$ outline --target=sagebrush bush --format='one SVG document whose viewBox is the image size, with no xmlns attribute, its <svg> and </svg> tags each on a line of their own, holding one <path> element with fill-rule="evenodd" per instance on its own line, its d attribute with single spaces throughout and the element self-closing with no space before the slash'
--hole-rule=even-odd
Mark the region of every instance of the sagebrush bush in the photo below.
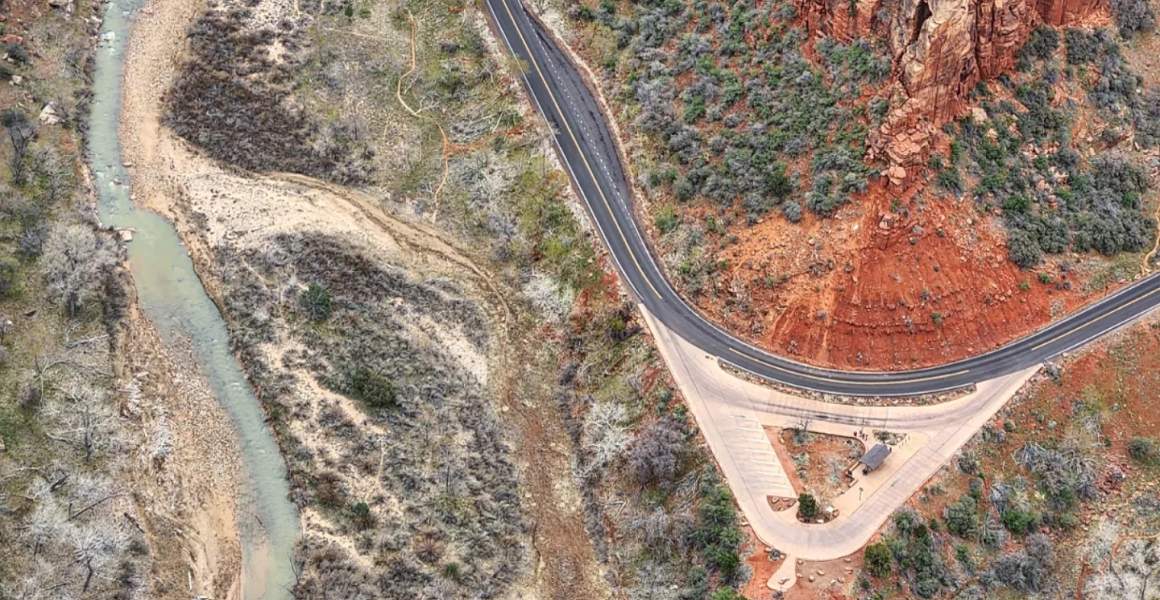
<svg viewBox="0 0 1160 600">
<path fill-rule="evenodd" d="M 683 426 L 674 418 L 663 418 L 647 426 L 637 437 L 629 448 L 628 463 L 638 480 L 642 485 L 654 484 L 661 485 L 668 484 L 677 476 L 686 447 L 686 437 Z"/>
<path fill-rule="evenodd" d="M 1110 5 L 1115 21 L 1122 36 L 1126 38 L 1132 38 L 1136 33 L 1152 31 L 1156 26 L 1156 15 L 1148 0 L 1111 0 Z"/>
</svg>

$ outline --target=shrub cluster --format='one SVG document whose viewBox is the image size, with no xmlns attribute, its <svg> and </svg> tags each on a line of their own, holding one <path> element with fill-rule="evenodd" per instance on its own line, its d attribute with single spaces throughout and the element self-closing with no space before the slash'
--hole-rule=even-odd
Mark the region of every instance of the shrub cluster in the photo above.
<svg viewBox="0 0 1160 600">
<path fill-rule="evenodd" d="M 984 101 L 988 119 L 981 124 L 966 118 L 950 128 L 956 135 L 949 164 L 937 159 L 939 185 L 956 192 L 964 179 L 959 170 L 964 169 L 978 182 L 969 191 L 984 205 L 1001 209 L 1009 231 L 1008 248 L 1010 259 L 1025 269 L 1037 265 L 1044 255 L 1070 251 L 1095 251 L 1108 255 L 1147 248 L 1156 236 L 1156 222 L 1144 209 L 1141 199 L 1149 184 L 1141 168 L 1120 152 L 1106 152 L 1085 162 L 1073 148 L 1070 132 L 1074 116 L 1072 106 L 1056 102 L 1053 80 L 1058 75 L 1053 65 L 1044 61 L 1052 56 L 1058 37 L 1048 29 L 1036 30 L 1020 58 L 1028 62 L 1029 76 L 1006 81 L 1019 105 L 1009 101 Z M 1089 87 L 1089 98 L 1113 119 L 1122 119 L 1133 111 L 1148 110 L 1135 94 L 1137 77 L 1126 70 L 1113 40 L 1103 31 L 1067 30 L 1068 61 L 1080 69 L 1097 62 L 1102 66 Z M 1141 135 L 1146 138 L 1151 125 L 1146 123 Z"/>
<path fill-rule="evenodd" d="M 1125 38 L 1130 38 L 1137 33 L 1151 31 L 1156 28 L 1156 15 L 1148 0 L 1111 0 L 1110 4 L 1114 18 L 1121 35 Z"/>
<path fill-rule="evenodd" d="M 654 142 L 662 164 L 649 184 L 667 188 L 678 200 L 705 199 L 727 209 L 739 205 L 752 220 L 777 207 L 793 222 L 801 217 L 801 205 L 788 200 L 795 188 L 787 163 L 811 156 L 807 208 L 827 215 L 865 188 L 868 171 L 862 163 L 866 134 L 865 107 L 854 107 L 844 99 L 858 97 L 866 85 L 878 82 L 889 73 L 890 63 L 883 50 L 860 38 L 847 44 L 824 39 L 816 44 L 825 69 L 816 68 L 800 53 L 807 36 L 792 23 L 792 8 L 778 2 L 751 4 L 689 3 L 652 1 L 635 4 L 631 15 L 617 15 L 611 5 L 597 10 L 575 10 L 572 16 L 615 34 L 616 46 L 605 63 L 625 81 L 625 100 L 637 107 L 634 125 Z"/>
<path fill-rule="evenodd" d="M 1016 453 L 1016 460 L 1035 475 L 1038 480 L 1040 488 L 1054 509 L 1060 511 L 1070 510 L 1081 500 L 1087 500 L 1095 498 L 1099 492 L 1096 486 L 1096 470 L 1093 460 L 1075 447 L 1066 446 L 1057 448 L 1048 448 L 1035 443 L 1028 443 Z"/>
<path fill-rule="evenodd" d="M 698 521 L 690 535 L 695 547 L 700 548 L 708 565 L 719 571 L 726 581 L 732 580 L 741 566 L 741 559 L 739 553 L 742 540 L 741 533 L 738 527 L 738 519 L 732 496 L 725 485 L 717 485 L 707 489 L 701 499 L 701 506 L 698 512 Z"/>
<path fill-rule="evenodd" d="M 927 525 L 923 523 L 917 513 L 907 509 L 895 513 L 893 520 L 893 531 L 885 542 L 901 573 L 914 593 L 923 598 L 931 598 L 944 589 L 954 585 L 953 577 L 945 565 L 939 548 L 940 544 Z"/>
<path fill-rule="evenodd" d="M 285 19 L 276 29 L 258 25 L 249 9 L 210 9 L 194 23 L 188 34 L 191 58 L 183 65 L 172 88 L 167 92 L 164 122 L 180 136 L 222 163 L 254 171 L 288 171 L 346 184 L 366 183 L 371 173 L 371 151 L 361 139 L 360 129 L 343 123 L 325 123 L 291 106 L 294 78 L 301 65 L 296 52 L 301 46 L 298 26 Z M 271 58 L 271 49 L 276 43 L 287 50 L 280 61 Z"/>
</svg>

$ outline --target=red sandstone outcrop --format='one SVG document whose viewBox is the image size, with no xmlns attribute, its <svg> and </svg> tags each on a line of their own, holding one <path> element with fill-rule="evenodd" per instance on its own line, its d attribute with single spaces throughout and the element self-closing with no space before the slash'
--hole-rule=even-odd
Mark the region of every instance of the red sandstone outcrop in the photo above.
<svg viewBox="0 0 1160 600">
<path fill-rule="evenodd" d="M 872 153 L 894 165 L 911 165 L 923 162 L 937 128 L 965 112 L 967 95 L 979 81 L 993 78 L 1013 67 L 1017 52 L 1037 24 L 1067 25 L 1085 18 L 1106 6 L 1106 0 L 857 0 L 851 3 L 828 0 L 799 0 L 798 8 L 804 22 L 812 34 L 829 36 L 844 41 L 873 34 L 885 40 L 894 60 L 894 81 L 885 91 L 892 97 L 892 109 L 879 130 L 872 134 Z"/>
</svg>

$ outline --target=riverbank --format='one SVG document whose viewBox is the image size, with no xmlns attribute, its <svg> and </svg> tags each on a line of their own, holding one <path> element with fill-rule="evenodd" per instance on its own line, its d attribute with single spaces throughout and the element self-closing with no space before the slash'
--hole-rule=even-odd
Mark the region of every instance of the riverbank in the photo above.
<svg viewBox="0 0 1160 600">
<path fill-rule="evenodd" d="M 240 598 L 241 549 L 236 522 L 240 472 L 238 443 L 224 410 L 216 402 L 187 337 L 161 335 L 167 325 L 150 320 L 129 269 L 132 250 L 126 238 L 101 226 L 97 218 L 98 199 L 122 190 L 123 178 L 109 177 L 108 154 L 94 153 L 95 173 L 86 166 L 84 150 L 94 138 L 101 150 L 108 150 L 117 124 L 104 119 L 117 76 L 107 69 L 118 61 L 116 39 L 133 5 L 95 2 L 54 3 L 15 1 L 0 7 L 5 36 L 0 99 L 8 142 L 0 146 L 0 389 L 0 555 L 4 593 L 31 600 L 66 597 L 187 599 L 191 597 Z"/>
<path fill-rule="evenodd" d="M 122 98 L 122 83 L 129 78 L 128 39 L 158 40 L 150 19 L 156 6 L 141 7 L 137 0 L 124 0 L 106 5 L 100 47 L 96 57 L 88 135 L 88 145 L 100 218 L 106 226 L 133 231 L 133 241 L 128 247 L 128 261 L 143 316 L 155 325 L 160 346 L 176 358 L 165 384 L 193 385 L 196 392 L 213 401 L 228 419 L 221 428 L 207 422 L 205 434 L 214 436 L 210 454 L 199 464 L 202 469 L 226 469 L 234 474 L 232 487 L 211 489 L 198 498 L 204 510 L 190 516 L 202 550 L 187 552 L 196 564 L 186 576 L 188 587 L 195 585 L 216 597 L 274 600 L 285 597 L 294 577 L 290 554 L 298 533 L 298 517 L 290 500 L 283 459 L 265 424 L 266 417 L 228 346 L 228 333 L 215 304 L 209 299 L 181 241 L 168 220 L 151 211 L 155 206 L 141 199 L 151 196 L 152 178 L 140 177 L 140 186 L 146 194 L 138 194 L 137 172 L 131 178 L 128 168 L 137 158 L 133 153 L 122 153 L 120 124 L 123 114 L 133 114 L 135 122 L 151 122 L 132 112 L 141 108 L 134 97 Z M 219 568 L 216 539 L 232 540 L 231 563 Z M 164 17 L 183 15 L 180 8 L 166 7 Z M 185 475 L 199 481 L 205 474 L 196 470 Z M 193 582 L 195 569 L 207 582 Z M 226 496 L 220 502 L 206 499 L 216 494 Z M 178 392 L 187 396 L 191 390 L 178 388 Z M 183 39 L 179 32 L 172 34 L 175 40 Z M 184 413 L 171 418 L 180 421 Z"/>
</svg>

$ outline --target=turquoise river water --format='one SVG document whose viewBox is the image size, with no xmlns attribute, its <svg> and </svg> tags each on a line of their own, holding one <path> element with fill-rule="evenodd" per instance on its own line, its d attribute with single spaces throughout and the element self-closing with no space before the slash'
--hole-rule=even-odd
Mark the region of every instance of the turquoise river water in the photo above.
<svg viewBox="0 0 1160 600">
<path fill-rule="evenodd" d="M 188 340 L 214 395 L 231 419 L 241 446 L 244 471 L 238 517 L 243 549 L 242 590 L 244 600 L 274 600 L 289 598 L 294 577 L 291 556 L 298 533 L 298 515 L 289 498 L 286 468 L 258 402 L 229 348 L 227 329 L 216 305 L 210 300 L 194 271 L 186 250 L 171 224 L 155 213 L 135 208 L 130 197 L 129 178 L 123 163 L 118 135 L 122 75 L 125 47 L 133 16 L 145 0 L 114 0 L 105 5 L 101 42 L 97 50 L 89 128 L 89 163 L 94 176 L 100 218 L 105 225 L 134 230 L 134 239 L 129 246 L 129 261 L 142 308 L 167 343 Z"/>
</svg>

